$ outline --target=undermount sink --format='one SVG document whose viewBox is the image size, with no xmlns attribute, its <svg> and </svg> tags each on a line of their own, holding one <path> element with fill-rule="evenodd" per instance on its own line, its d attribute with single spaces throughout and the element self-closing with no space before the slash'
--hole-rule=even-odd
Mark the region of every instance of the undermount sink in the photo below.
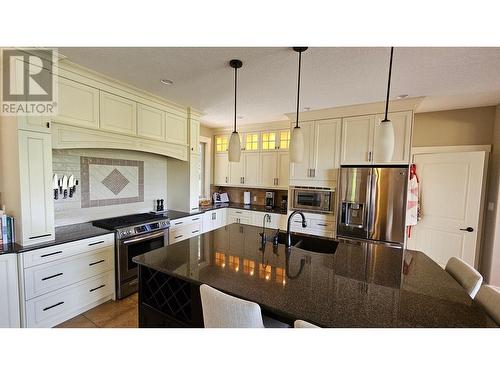
<svg viewBox="0 0 500 375">
<path fill-rule="evenodd" d="M 328 254 L 334 254 L 338 246 L 338 242 L 332 239 L 306 235 L 299 234 L 293 233 L 295 234 L 291 234 L 291 245 L 294 247 L 313 252 Z M 278 235 L 278 243 L 285 244 L 286 240 L 286 232 L 280 231 Z"/>
</svg>

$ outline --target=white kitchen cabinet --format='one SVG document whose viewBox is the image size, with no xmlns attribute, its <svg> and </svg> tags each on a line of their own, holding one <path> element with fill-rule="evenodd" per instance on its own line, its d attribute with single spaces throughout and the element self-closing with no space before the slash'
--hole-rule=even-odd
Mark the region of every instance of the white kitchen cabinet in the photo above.
<svg viewBox="0 0 500 375">
<path fill-rule="evenodd" d="M 19 291 L 18 277 L 17 254 L 4 254 L 0 256 L 0 328 L 20 328 L 20 323 Z"/>
<path fill-rule="evenodd" d="M 260 183 L 260 153 L 250 152 L 245 152 L 240 156 L 242 156 L 244 167 L 243 181 L 243 185 L 250 186 L 258 186 Z"/>
<path fill-rule="evenodd" d="M 129 135 L 136 135 L 137 133 L 136 102 L 126 98 L 106 92 L 100 90 L 100 129 L 117 133 Z"/>
<path fill-rule="evenodd" d="M 115 297 L 114 268 L 114 234 L 108 234 L 25 252 L 19 255 L 19 265 L 21 285 L 20 292 L 20 299 L 22 306 L 21 318 L 23 327 L 52 327 Z"/>
<path fill-rule="evenodd" d="M 187 119 L 181 116 L 167 112 L 166 117 L 166 138 L 167 142 L 175 143 L 184 145 L 188 145 L 188 132 Z"/>
<path fill-rule="evenodd" d="M 300 124 L 304 134 L 304 160 L 300 163 L 291 163 L 290 172 L 290 184 L 297 185 L 324 185 L 336 179 L 337 171 L 340 165 L 339 161 L 341 124 L 341 119 L 327 119 L 329 120 L 311 121 L 305 122 Z"/>
<path fill-rule="evenodd" d="M 375 119 L 371 114 L 366 116 L 359 116 L 343 118 L 342 121 L 342 129 L 341 164 L 344 165 L 355 164 L 360 165 L 367 164 L 371 164 L 371 157 L 373 138 L 373 127 Z"/>
<path fill-rule="evenodd" d="M 225 153 L 216 153 L 214 160 L 214 185 L 227 185 L 229 182 L 229 165 L 228 156 L 227 152 Z"/>
<path fill-rule="evenodd" d="M 234 162 L 230 161 L 229 164 L 229 184 L 234 186 L 238 186 L 243 185 L 244 169 L 244 164 L 245 160 L 243 156 L 242 154 L 239 162 Z"/>
<path fill-rule="evenodd" d="M 162 141 L 166 139 L 166 116 L 165 112 L 159 109 L 139 103 L 137 105 L 137 132 L 138 136 L 150 139 L 158 140 Z"/>
<path fill-rule="evenodd" d="M 393 122 L 395 137 L 395 147 L 392 160 L 388 162 L 384 162 L 380 157 L 380 151 L 375 143 L 376 138 L 380 121 L 384 118 L 383 114 L 348 117 L 342 120 L 342 143 L 341 147 L 342 151 L 341 162 L 342 165 L 361 165 L 384 164 L 408 164 L 410 160 L 411 140 L 412 123 L 413 115 L 412 111 L 390 112 L 388 118 Z"/>
<path fill-rule="evenodd" d="M 17 118 L 17 125 L 18 129 L 46 133 L 51 133 L 51 118 L 44 116 L 36 116 L 19 115 Z"/>
<path fill-rule="evenodd" d="M 22 166 L 19 171 L 20 185 L 21 214 L 20 221 L 16 226 L 16 233 L 21 234 L 17 240 L 24 246 L 54 239 L 54 211 L 52 177 L 52 158 L 51 135 L 37 132 L 32 132 L 20 130 L 18 133 L 19 151 L 19 165 Z"/>
<path fill-rule="evenodd" d="M 203 214 L 203 233 L 220 228 L 226 225 L 226 208 L 221 208 L 223 209 L 219 209 L 208 211 Z"/>
<path fill-rule="evenodd" d="M 290 167 L 288 151 L 283 152 L 278 150 L 276 151 L 267 151 L 261 153 L 260 170 L 261 179 L 260 184 L 263 187 L 288 189 L 289 171 Z"/>
<path fill-rule="evenodd" d="M 300 215 L 295 215 L 291 220 L 291 231 L 301 233 L 320 236 L 334 238 L 336 234 L 336 223 L 334 215 L 328 215 L 309 213 L 304 213 L 306 219 L 307 227 L 305 228 L 302 227 L 302 220 Z"/>
<path fill-rule="evenodd" d="M 190 140 L 189 145 L 190 143 L 190 152 L 199 154 L 200 132 L 200 123 L 198 120 L 190 119 L 189 122 Z"/>
<path fill-rule="evenodd" d="M 99 90 L 93 87 L 88 86 L 78 82 L 61 77 L 58 77 L 58 101 L 57 114 L 53 119 L 53 121 L 70 125 L 97 129 L 99 126 Z"/>
<path fill-rule="evenodd" d="M 169 235 L 169 244 L 173 244 L 190 238 L 201 234 L 203 230 L 203 214 L 184 217 L 179 219 L 171 220 L 170 224 Z"/>
<path fill-rule="evenodd" d="M 264 218 L 265 215 L 269 215 L 270 219 L 268 217 L 266 220 L 265 227 L 267 228 L 278 229 L 280 222 L 280 214 L 273 213 L 259 212 L 255 211 L 253 212 L 252 213 L 252 222 L 251 224 L 255 226 L 262 227 Z"/>
<path fill-rule="evenodd" d="M 395 145 L 392 160 L 388 162 L 383 161 L 380 155 L 380 150 L 375 143 L 373 149 L 373 164 L 409 164 L 411 151 L 411 138 L 413 113 L 410 111 L 405 111 L 403 112 L 395 112 L 389 114 L 389 118 L 393 123 L 395 139 Z M 380 122 L 384 119 L 384 114 L 379 114 L 375 116 L 374 138 L 376 140 Z"/>
<path fill-rule="evenodd" d="M 228 224 L 236 223 L 243 224 L 251 225 L 252 223 L 252 212 L 247 210 L 239 209 L 229 208 L 227 213 L 228 221 L 227 219 Z"/>
</svg>

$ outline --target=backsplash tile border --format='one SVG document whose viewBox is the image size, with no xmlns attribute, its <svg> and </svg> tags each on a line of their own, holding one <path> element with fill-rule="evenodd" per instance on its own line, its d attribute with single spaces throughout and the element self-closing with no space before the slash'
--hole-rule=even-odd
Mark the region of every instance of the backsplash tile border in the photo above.
<svg viewBox="0 0 500 375">
<path fill-rule="evenodd" d="M 80 156 L 81 184 L 81 208 L 97 207 L 104 206 L 115 205 L 139 202 L 144 202 L 144 161 L 95 157 Z M 89 166 L 92 164 L 99 165 L 122 166 L 132 166 L 138 167 L 138 196 L 134 197 L 120 198 L 104 199 L 90 200 L 90 185 Z"/>
</svg>

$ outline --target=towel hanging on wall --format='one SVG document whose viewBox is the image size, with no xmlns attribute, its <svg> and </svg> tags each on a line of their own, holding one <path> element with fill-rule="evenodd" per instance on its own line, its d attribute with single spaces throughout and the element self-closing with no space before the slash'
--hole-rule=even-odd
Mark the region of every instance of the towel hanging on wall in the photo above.
<svg viewBox="0 0 500 375">
<path fill-rule="evenodd" d="M 408 186 L 407 208 L 406 215 L 406 224 L 408 228 L 408 237 L 411 238 L 411 230 L 413 226 L 417 225 L 420 218 L 420 212 L 419 189 L 419 180 L 418 176 L 416 172 L 416 164 L 411 164 L 410 168 L 410 172 Z"/>
</svg>

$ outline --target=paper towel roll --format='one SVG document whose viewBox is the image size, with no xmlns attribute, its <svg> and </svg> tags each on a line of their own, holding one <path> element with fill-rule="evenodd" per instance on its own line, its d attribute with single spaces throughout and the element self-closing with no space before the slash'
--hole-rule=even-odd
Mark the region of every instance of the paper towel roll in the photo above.
<svg viewBox="0 0 500 375">
<path fill-rule="evenodd" d="M 245 193 L 244 191 L 244 204 L 247 205 L 251 204 L 251 197 L 250 192 L 246 191 Z"/>
</svg>

